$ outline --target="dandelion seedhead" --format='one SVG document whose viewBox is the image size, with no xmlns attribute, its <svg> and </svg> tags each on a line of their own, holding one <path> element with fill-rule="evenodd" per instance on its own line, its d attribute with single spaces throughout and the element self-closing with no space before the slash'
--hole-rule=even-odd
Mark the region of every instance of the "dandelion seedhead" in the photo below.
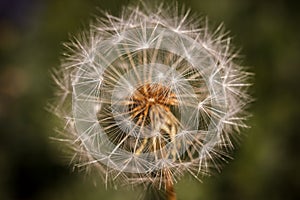
<svg viewBox="0 0 300 200">
<path fill-rule="evenodd" d="M 238 137 L 241 128 L 246 127 L 245 122 L 247 116 L 245 109 L 251 99 L 247 93 L 249 73 L 236 63 L 237 54 L 232 50 L 229 38 L 222 25 L 214 31 L 209 31 L 207 20 L 190 15 L 190 10 L 180 9 L 176 5 L 172 7 L 160 5 L 151 10 L 141 2 L 140 6 L 126 7 L 119 18 L 106 13 L 103 18 L 99 18 L 90 26 L 90 30 L 71 40 L 66 46 L 65 58 L 60 69 L 56 70 L 53 76 L 59 88 L 57 101 L 52 108 L 53 112 L 65 120 L 64 130 L 60 132 L 63 136 L 62 141 L 67 141 L 75 152 L 74 161 L 76 167 L 93 168 L 100 172 L 105 182 L 116 184 L 149 183 L 159 188 L 166 188 L 175 183 L 186 171 L 197 178 L 220 168 L 223 162 L 228 160 L 230 151 L 234 146 L 232 139 Z"/>
</svg>

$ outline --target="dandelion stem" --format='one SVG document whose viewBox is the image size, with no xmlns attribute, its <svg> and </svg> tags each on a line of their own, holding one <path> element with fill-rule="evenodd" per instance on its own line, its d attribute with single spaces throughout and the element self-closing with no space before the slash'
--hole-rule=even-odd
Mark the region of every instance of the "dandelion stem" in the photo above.
<svg viewBox="0 0 300 200">
<path fill-rule="evenodd" d="M 176 200 L 176 195 L 173 182 L 169 178 L 165 178 L 167 179 L 166 182 L 166 194 L 167 198 L 165 199 L 170 200 Z"/>
<path fill-rule="evenodd" d="M 147 188 L 146 193 L 144 194 L 142 199 L 145 200 L 176 200 L 176 194 L 174 188 L 174 184 L 173 184 L 171 179 L 166 178 L 165 182 L 166 181 L 167 181 L 164 189 L 160 189 L 159 190 L 158 185 L 153 185 L 149 184 Z"/>
</svg>

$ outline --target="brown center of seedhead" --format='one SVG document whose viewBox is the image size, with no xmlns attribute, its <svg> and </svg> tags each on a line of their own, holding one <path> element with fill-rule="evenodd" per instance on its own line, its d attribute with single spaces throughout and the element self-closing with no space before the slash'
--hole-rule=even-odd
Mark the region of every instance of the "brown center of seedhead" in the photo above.
<svg viewBox="0 0 300 200">
<path fill-rule="evenodd" d="M 161 117 L 167 117 L 163 115 L 165 115 L 172 114 L 170 108 L 178 105 L 178 102 L 175 94 L 167 87 L 157 83 L 153 84 L 149 84 L 147 83 L 137 89 L 133 94 L 130 99 L 129 108 L 131 116 L 137 125 L 142 126 L 151 123 L 152 126 L 155 126 L 155 119 L 159 117 L 158 115 L 162 115 Z"/>
<path fill-rule="evenodd" d="M 135 151 L 136 154 L 140 154 L 146 150 L 149 151 L 155 151 L 160 149 L 166 145 L 166 144 L 174 141 L 178 128 L 179 123 L 176 116 L 174 115 L 173 111 L 178 105 L 178 101 L 174 92 L 172 92 L 170 88 L 161 84 L 156 83 L 152 84 L 147 83 L 137 88 L 133 94 L 128 102 L 130 116 L 136 125 L 140 127 L 141 134 L 148 134 L 144 132 L 145 125 L 150 128 L 152 136 L 143 135 L 144 136 L 139 143 L 139 147 Z M 169 153 L 164 152 L 162 156 L 167 157 Z"/>
</svg>

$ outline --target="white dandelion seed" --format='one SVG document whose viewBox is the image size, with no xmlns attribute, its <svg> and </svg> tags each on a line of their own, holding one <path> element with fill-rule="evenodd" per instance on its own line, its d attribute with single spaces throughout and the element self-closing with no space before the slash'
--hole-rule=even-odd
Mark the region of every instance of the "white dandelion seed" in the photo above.
<svg viewBox="0 0 300 200">
<path fill-rule="evenodd" d="M 233 147 L 232 139 L 239 135 L 241 128 L 247 127 L 245 123 L 247 117 L 245 109 L 251 99 L 246 91 L 249 86 L 248 80 L 251 74 L 235 63 L 236 53 L 230 50 L 230 39 L 222 26 L 212 33 L 208 28 L 208 21 L 193 17 L 189 17 L 190 11 L 161 5 L 149 12 L 143 6 L 127 7 L 119 18 L 108 14 L 92 25 L 90 30 L 66 44 L 67 50 L 66 57 L 61 67 L 53 77 L 60 90 L 58 101 L 51 109 L 60 117 L 66 119 L 65 130 L 61 132 L 67 139 L 76 154 L 75 167 L 94 168 L 100 171 L 106 183 L 118 184 L 117 180 L 121 180 L 125 183 L 149 183 L 166 190 L 175 183 L 186 171 L 197 178 L 202 175 L 208 174 L 213 170 L 220 170 L 221 164 L 230 157 L 228 153 Z"/>
</svg>

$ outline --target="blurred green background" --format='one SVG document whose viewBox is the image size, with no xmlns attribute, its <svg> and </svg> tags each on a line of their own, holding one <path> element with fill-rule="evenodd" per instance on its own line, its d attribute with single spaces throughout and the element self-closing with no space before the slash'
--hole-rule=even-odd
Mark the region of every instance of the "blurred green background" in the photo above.
<svg viewBox="0 0 300 200">
<path fill-rule="evenodd" d="M 61 42 L 68 41 L 68 33 L 75 34 L 88 25 L 89 21 L 93 15 L 99 13 L 96 8 L 109 11 L 118 16 L 122 6 L 128 4 L 128 0 L 16 0 L 0 0 L 0 6 L 0 196 L 0 200 L 65 200 L 134 199 L 138 192 L 129 190 L 106 190 L 102 184 L 95 187 L 91 178 L 84 178 L 84 173 L 78 172 L 72 173 L 57 145 L 48 138 L 53 135 L 54 118 L 44 110 L 46 104 L 53 96 L 54 89 L 48 70 L 59 65 L 63 48 Z M 234 38 L 234 44 L 242 49 L 241 54 L 245 55 L 244 62 L 256 74 L 252 91 L 256 99 L 250 109 L 253 115 L 249 123 L 253 127 L 245 131 L 247 136 L 243 140 L 234 155 L 235 159 L 225 166 L 222 173 L 205 179 L 200 183 L 189 177 L 185 177 L 175 186 L 180 200 L 263 200 L 300 199 L 300 156 L 300 133 L 299 129 L 300 111 L 300 97 L 299 93 L 300 79 L 300 17 L 299 6 L 291 0 L 180 0 L 195 12 L 208 16 L 211 21 L 217 24 L 223 22 Z"/>
</svg>

